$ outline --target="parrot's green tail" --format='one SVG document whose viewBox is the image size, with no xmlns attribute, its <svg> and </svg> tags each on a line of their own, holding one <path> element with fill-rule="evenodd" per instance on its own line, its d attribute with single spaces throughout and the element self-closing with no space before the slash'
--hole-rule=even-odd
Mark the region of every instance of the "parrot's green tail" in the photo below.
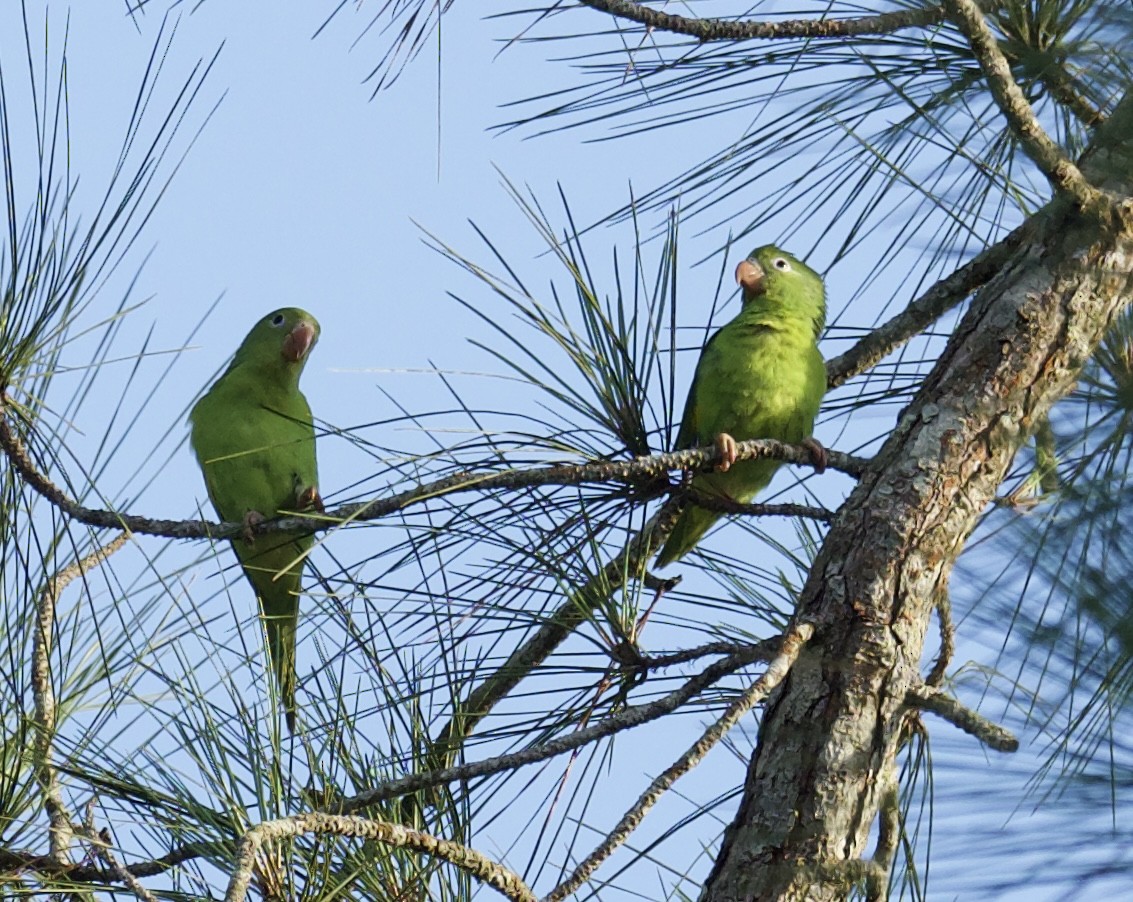
<svg viewBox="0 0 1133 902">
<path fill-rule="evenodd" d="M 261 611 L 267 636 L 267 645 L 269 657 L 277 682 L 281 706 L 284 710 L 288 731 L 294 734 L 296 722 L 296 665 L 295 656 L 297 633 L 297 611 L 269 614 L 262 605 Z M 297 608 L 297 598 L 292 596 Z"/>
<path fill-rule="evenodd" d="M 657 557 L 656 564 L 658 568 L 666 566 L 682 557 L 694 548 L 707 531 L 720 517 L 720 513 L 703 508 L 691 505 L 682 512 Z"/>
<path fill-rule="evenodd" d="M 301 571 L 300 559 L 305 549 L 300 542 L 286 539 L 272 546 L 262 540 L 253 548 L 239 542 L 233 543 L 259 601 L 260 615 L 265 633 L 268 656 L 289 731 L 293 733 L 296 722 L 296 649 Z"/>
<path fill-rule="evenodd" d="M 708 496 L 715 496 L 741 503 L 746 503 L 767 486 L 780 465 L 779 461 L 762 460 L 736 462 L 727 472 L 698 473 L 691 482 L 692 488 Z M 724 514 L 689 502 L 681 514 L 657 557 L 655 566 L 663 567 L 682 557 L 694 548 L 708 531 Z"/>
</svg>

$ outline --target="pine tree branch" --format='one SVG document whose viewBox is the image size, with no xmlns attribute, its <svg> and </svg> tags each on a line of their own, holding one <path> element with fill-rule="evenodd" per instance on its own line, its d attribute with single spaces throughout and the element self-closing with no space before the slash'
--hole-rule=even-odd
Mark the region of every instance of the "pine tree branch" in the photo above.
<svg viewBox="0 0 1133 902">
<path fill-rule="evenodd" d="M 906 697 L 908 704 L 937 715 L 970 735 L 974 736 L 990 748 L 1000 752 L 1016 752 L 1019 747 L 1019 741 L 1011 732 L 962 704 L 958 700 L 939 689 L 928 686 L 918 686 L 909 690 Z"/>
<path fill-rule="evenodd" d="M 691 677 L 680 687 L 667 695 L 648 703 L 629 707 L 590 726 L 520 751 L 505 754 L 474 763 L 447 767 L 409 775 L 385 782 L 353 797 L 341 800 L 339 810 L 350 812 L 358 811 L 378 803 L 443 784 L 483 777 L 543 761 L 575 750 L 598 740 L 642 725 L 670 714 L 723 678 L 748 665 L 769 659 L 779 653 L 781 636 L 748 646 L 744 650 L 708 665 L 700 672 Z"/>
<path fill-rule="evenodd" d="M 536 897 L 519 875 L 472 848 L 394 823 L 357 816 L 312 812 L 260 823 L 245 834 L 238 848 L 236 867 L 231 877 L 225 896 L 225 902 L 241 902 L 246 899 L 257 864 L 260 849 L 267 842 L 307 835 L 333 835 L 359 838 L 380 843 L 393 848 L 403 848 L 446 861 L 480 882 L 497 890 L 512 902 L 535 902 Z"/>
<path fill-rule="evenodd" d="M 889 354 L 924 330 L 993 277 L 1035 231 L 1035 216 L 1014 230 L 935 284 L 888 321 L 871 331 L 848 350 L 827 362 L 828 387 L 834 388 L 874 366 Z"/>
<path fill-rule="evenodd" d="M 49 577 L 38 599 L 36 626 L 33 638 L 32 663 L 32 677 L 33 697 L 36 715 L 34 727 L 36 736 L 33 750 L 36 778 L 44 794 L 44 807 L 48 816 L 50 857 L 63 868 L 71 863 L 68 850 L 75 831 L 71 817 L 64 804 L 56 770 L 53 763 L 53 744 L 56 728 L 56 700 L 53 687 L 50 659 L 55 639 L 56 609 L 59 596 L 68 584 L 100 564 L 125 544 L 128 534 L 122 533 L 108 543 Z"/>
<path fill-rule="evenodd" d="M 761 39 L 810 38 L 840 38 L 874 34 L 886 34 L 909 28 L 926 27 L 938 24 L 944 20 L 943 8 L 935 4 L 920 9 L 903 10 L 850 19 L 807 19 L 773 22 L 750 20 L 726 20 L 710 18 L 693 18 L 670 14 L 643 5 L 633 0 L 578 0 L 582 5 L 603 13 L 635 22 L 651 29 L 689 36 L 704 42 Z"/>
<path fill-rule="evenodd" d="M 938 655 L 924 681 L 928 686 L 937 687 L 942 682 L 955 651 L 956 643 L 956 631 L 952 614 L 951 601 L 947 589 L 943 588 L 938 594 L 936 606 L 936 610 L 939 623 L 940 645 Z"/>
<path fill-rule="evenodd" d="M 1066 155 L 1060 146 L 1047 135 L 1030 104 L 1013 78 L 1010 65 L 999 46 L 975 0 L 944 0 L 945 9 L 967 39 L 987 80 L 990 91 L 1025 153 L 1039 168 L 1058 192 L 1071 196 L 1082 210 L 1094 210 L 1106 203 L 1103 194 L 1089 183 L 1078 167 Z"/>
<path fill-rule="evenodd" d="M 543 902 L 561 902 L 575 893 L 616 849 L 625 843 L 650 810 L 680 777 L 694 769 L 704 757 L 729 731 L 785 678 L 803 646 L 815 634 L 812 624 L 800 623 L 791 627 L 781 639 L 778 653 L 758 680 L 731 703 L 725 711 L 680 758 L 655 779 L 597 848 L 580 863 L 571 874 L 544 898 Z"/>
<path fill-rule="evenodd" d="M 377 520 L 435 498 L 468 491 L 483 492 L 539 486 L 569 486 L 612 483 L 632 484 L 656 479 L 671 471 L 694 470 L 711 467 L 719 458 L 719 450 L 713 445 L 621 461 L 600 461 L 478 473 L 460 473 L 409 489 L 392 496 L 344 505 L 327 513 L 289 516 L 266 521 L 253 528 L 254 536 L 301 528 L 314 532 L 353 523 Z M 38 470 L 19 437 L 12 430 L 4 409 L 0 406 L 0 445 L 14 467 L 31 488 L 71 518 L 93 527 L 125 529 L 130 532 L 173 538 L 232 538 L 242 534 L 246 525 L 193 519 L 185 520 L 154 519 L 120 512 L 85 507 L 74 500 Z M 806 446 L 786 444 L 769 438 L 737 443 L 737 460 L 772 459 L 813 467 L 812 453 Z M 827 466 L 856 477 L 864 470 L 865 459 L 828 449 Z"/>
<path fill-rule="evenodd" d="M 665 504 L 597 575 L 567 597 L 530 638 L 511 654 L 506 661 L 470 693 L 432 743 L 432 754 L 445 765 L 450 764 L 464 741 L 480 721 L 534 669 L 539 665 L 610 596 L 613 587 L 623 584 L 626 574 L 639 574 L 667 537 L 682 509 L 680 502 L 672 500 Z"/>
</svg>

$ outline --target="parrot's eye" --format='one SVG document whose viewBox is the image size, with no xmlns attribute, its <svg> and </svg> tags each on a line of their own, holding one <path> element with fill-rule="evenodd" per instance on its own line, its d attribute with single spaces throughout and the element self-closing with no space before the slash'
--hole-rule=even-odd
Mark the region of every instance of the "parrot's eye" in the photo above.
<svg viewBox="0 0 1133 902">
<path fill-rule="evenodd" d="M 773 266 L 780 271 L 790 271 L 791 269 L 790 263 L 785 259 L 780 257 L 775 259 L 773 262 Z"/>
<path fill-rule="evenodd" d="M 278 327 L 283 325 L 285 321 L 285 316 L 281 313 L 277 313 L 271 320 L 271 326 Z"/>
</svg>

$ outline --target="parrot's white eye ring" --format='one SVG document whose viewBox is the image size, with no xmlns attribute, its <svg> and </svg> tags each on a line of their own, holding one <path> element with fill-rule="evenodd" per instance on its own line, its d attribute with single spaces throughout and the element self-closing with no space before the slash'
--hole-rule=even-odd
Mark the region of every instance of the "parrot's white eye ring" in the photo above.
<svg viewBox="0 0 1133 902">
<path fill-rule="evenodd" d="M 790 271 L 791 267 L 789 263 L 786 259 L 780 257 L 775 259 L 773 262 L 774 267 L 782 271 Z"/>
<path fill-rule="evenodd" d="M 285 321 L 285 316 L 281 313 L 274 315 L 271 321 L 271 326 L 278 327 L 283 325 Z"/>
</svg>

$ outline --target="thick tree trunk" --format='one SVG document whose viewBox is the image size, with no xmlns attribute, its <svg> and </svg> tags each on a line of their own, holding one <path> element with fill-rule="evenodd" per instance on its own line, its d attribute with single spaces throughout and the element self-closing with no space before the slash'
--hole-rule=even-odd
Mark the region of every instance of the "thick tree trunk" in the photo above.
<svg viewBox="0 0 1133 902">
<path fill-rule="evenodd" d="M 1103 225 L 1056 204 L 1043 213 L 1034 239 L 977 295 L 931 374 L 836 519 L 801 595 L 796 618 L 814 624 L 817 632 L 766 709 L 739 806 L 701 900 L 836 899 L 844 896 L 856 875 L 880 801 L 890 786 L 906 720 L 906 691 L 919 683 L 923 643 L 938 593 L 945 592 L 952 565 L 1035 421 L 1066 393 L 1113 318 L 1133 292 L 1133 205 L 1126 202 L 1112 222 Z M 1133 97 L 1126 97 L 1099 134 L 1084 170 L 1093 183 L 1127 200 L 1133 191 Z"/>
</svg>

